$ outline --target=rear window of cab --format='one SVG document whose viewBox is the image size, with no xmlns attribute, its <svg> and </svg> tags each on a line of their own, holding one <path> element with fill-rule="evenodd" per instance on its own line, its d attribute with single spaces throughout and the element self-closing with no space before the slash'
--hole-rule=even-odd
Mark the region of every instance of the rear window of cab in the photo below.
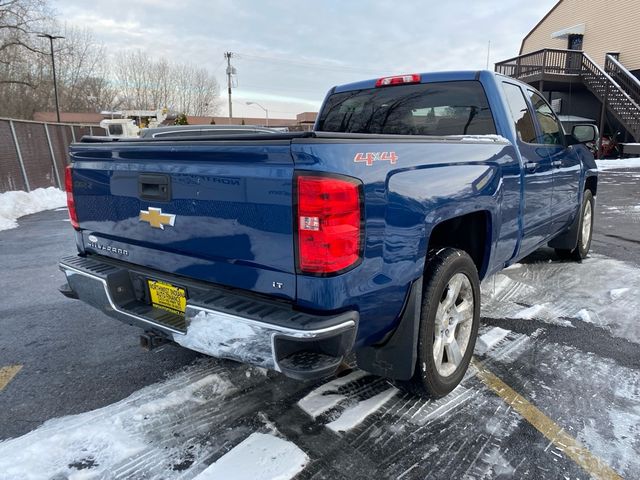
<svg viewBox="0 0 640 480">
<path fill-rule="evenodd" d="M 495 134 L 496 130 L 485 92 L 480 81 L 466 81 L 440 82 L 392 86 L 351 91 L 331 94 L 326 101 L 320 116 L 316 130 L 329 132 L 439 136 L 450 135 L 472 135 Z"/>
</svg>

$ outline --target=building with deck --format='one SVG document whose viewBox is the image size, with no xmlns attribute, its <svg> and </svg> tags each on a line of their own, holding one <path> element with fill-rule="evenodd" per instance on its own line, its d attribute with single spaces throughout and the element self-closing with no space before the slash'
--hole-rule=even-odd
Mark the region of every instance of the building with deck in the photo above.
<svg viewBox="0 0 640 480">
<path fill-rule="evenodd" d="M 558 114 L 590 118 L 596 120 L 603 134 L 617 137 L 619 142 L 640 142 L 640 36 L 637 31 L 640 18 L 640 0 L 560 0 L 523 39 L 519 56 L 495 64 L 497 72 L 522 80 L 542 91 Z"/>
</svg>

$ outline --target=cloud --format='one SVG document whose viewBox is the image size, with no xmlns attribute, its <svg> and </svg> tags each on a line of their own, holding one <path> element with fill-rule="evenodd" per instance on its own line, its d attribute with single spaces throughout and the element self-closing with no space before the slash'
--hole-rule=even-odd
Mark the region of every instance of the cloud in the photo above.
<svg viewBox="0 0 640 480">
<path fill-rule="evenodd" d="M 298 0 L 268 1 L 200 0 L 144 1 L 115 0 L 93 3 L 89 14 L 85 2 L 80 0 L 57 0 L 54 5 L 62 20 L 73 25 L 90 28 L 113 56 L 126 49 L 138 48 L 155 57 L 163 56 L 175 61 L 197 63 L 215 73 L 224 92 L 226 88 L 224 52 L 231 51 L 238 54 L 232 61 L 238 72 L 238 88 L 234 90 L 234 114 L 254 116 L 256 108 L 244 105 L 246 101 L 257 101 L 280 116 L 290 117 L 319 105 L 328 89 L 334 85 L 397 73 L 461 69 L 479 69 L 487 67 L 487 42 L 491 41 L 490 69 L 494 62 L 517 55 L 522 38 L 554 4 L 555 0 L 524 3 L 520 0 L 450 0 L 446 2 L 365 0 L 308 2 Z"/>
</svg>

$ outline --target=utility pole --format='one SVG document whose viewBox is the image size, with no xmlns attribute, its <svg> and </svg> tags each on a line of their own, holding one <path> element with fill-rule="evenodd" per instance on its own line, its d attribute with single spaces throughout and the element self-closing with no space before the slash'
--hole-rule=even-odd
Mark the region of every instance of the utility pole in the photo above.
<svg viewBox="0 0 640 480">
<path fill-rule="evenodd" d="M 44 34 L 44 33 L 37 36 L 43 38 L 48 38 L 50 42 L 50 51 L 52 63 L 52 68 L 54 89 L 55 103 L 56 108 L 57 122 L 60 123 L 61 121 L 60 116 L 58 95 L 56 74 L 55 65 L 54 51 L 53 46 L 53 40 L 58 39 L 63 39 L 66 37 L 60 36 L 56 36 L 49 34 Z"/>
<path fill-rule="evenodd" d="M 227 60 L 227 67 L 226 71 L 228 84 L 228 108 L 229 124 L 231 124 L 231 120 L 233 116 L 232 113 L 232 83 L 231 79 L 232 75 L 236 72 L 235 68 L 231 66 L 231 59 L 234 53 L 230 52 L 225 52 L 224 56 Z"/>
</svg>

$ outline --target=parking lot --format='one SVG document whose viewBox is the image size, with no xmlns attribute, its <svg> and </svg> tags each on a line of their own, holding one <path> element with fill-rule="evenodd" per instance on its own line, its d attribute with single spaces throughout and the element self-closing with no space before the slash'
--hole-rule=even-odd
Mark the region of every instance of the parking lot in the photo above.
<svg viewBox="0 0 640 480">
<path fill-rule="evenodd" d="M 82 303 L 64 298 L 56 289 L 64 280 L 55 262 L 75 248 L 65 208 L 21 218 L 19 228 L 0 232 L 0 479 L 83 478 L 233 478 L 228 472 L 246 471 L 247 478 L 369 478 L 532 478 L 537 479 L 640 478 L 640 169 L 603 171 L 598 190 L 596 224 L 591 256 L 581 264 L 561 261 L 547 248 L 483 282 L 482 326 L 473 364 L 461 385 L 445 398 L 430 402 L 404 394 L 387 381 L 356 370 L 344 372 L 341 377 L 313 383 L 298 382 L 255 368 L 211 358 L 169 345 L 148 353 L 138 348 L 138 330 L 110 319 Z"/>
</svg>

